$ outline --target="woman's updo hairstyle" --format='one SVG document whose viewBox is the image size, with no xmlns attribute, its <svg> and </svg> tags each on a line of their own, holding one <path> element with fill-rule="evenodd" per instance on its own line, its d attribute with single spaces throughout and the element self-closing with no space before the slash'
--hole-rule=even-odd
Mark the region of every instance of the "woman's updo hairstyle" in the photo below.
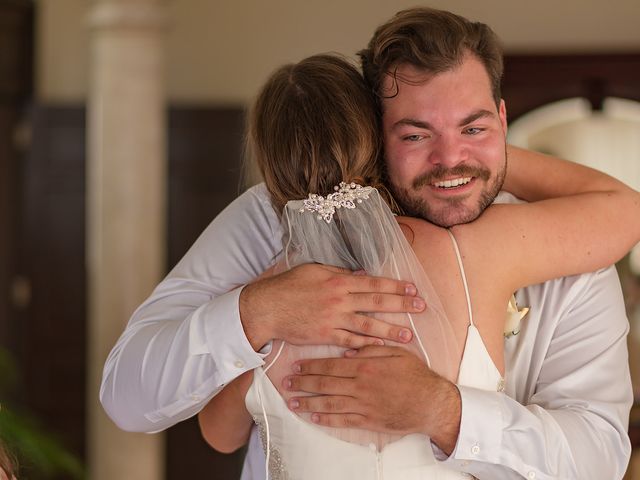
<svg viewBox="0 0 640 480">
<path fill-rule="evenodd" d="M 376 187 L 388 202 L 391 198 L 382 182 L 383 173 L 378 118 L 373 94 L 366 86 L 359 71 L 345 59 L 337 55 L 323 54 L 310 57 L 295 64 L 284 65 L 274 72 L 260 92 L 249 117 L 248 136 L 248 147 L 258 165 L 271 196 L 274 207 L 280 214 L 287 201 L 306 198 L 309 193 L 328 194 L 341 182 L 355 182 Z"/>
</svg>

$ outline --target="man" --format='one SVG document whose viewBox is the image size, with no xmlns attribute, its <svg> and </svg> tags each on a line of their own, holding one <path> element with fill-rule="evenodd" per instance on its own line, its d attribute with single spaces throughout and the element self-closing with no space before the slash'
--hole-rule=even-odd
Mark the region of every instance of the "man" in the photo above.
<svg viewBox="0 0 640 480">
<path fill-rule="evenodd" d="M 304 361 L 300 374 L 292 377 L 292 389 L 331 395 L 353 398 L 348 410 L 334 410 L 313 396 L 300 403 L 298 409 L 317 413 L 320 424 L 360 426 L 375 430 L 388 430 L 390 424 L 397 433 L 427 431 L 439 458 L 451 468 L 483 478 L 622 478 L 631 451 L 626 433 L 631 394 L 625 338 L 628 326 L 614 269 L 553 281 L 518 292 L 518 302 L 532 307 L 518 334 L 505 341 L 506 395 L 457 386 L 437 376 L 410 355 L 398 355 L 396 349 L 373 345 L 376 337 L 408 341 L 411 335 L 357 312 L 386 311 L 415 311 L 425 308 L 410 284 L 352 274 L 333 268 L 308 264 L 224 294 L 256 277 L 271 264 L 281 248 L 279 225 L 264 189 L 257 187 L 244 194 L 217 218 L 180 263 L 136 313 L 107 361 L 101 397 L 107 411 L 122 428 L 143 431 L 159 431 L 199 411 L 209 398 L 244 371 L 259 366 L 272 338 L 282 338 L 293 343 L 332 343 L 361 349 L 353 357 L 330 361 L 318 360 Z M 362 52 L 364 74 L 380 98 L 388 180 L 404 209 L 445 227 L 474 220 L 492 202 L 501 187 L 506 165 L 505 145 L 485 136 L 483 125 L 491 122 L 506 126 L 506 110 L 498 89 L 503 65 L 495 37 L 487 27 L 448 13 L 429 9 L 403 11 L 377 30 L 367 50 Z M 252 436 L 245 478 L 260 478 L 264 470 L 256 436 Z M 360 364 L 375 374 L 362 383 Z"/>
</svg>

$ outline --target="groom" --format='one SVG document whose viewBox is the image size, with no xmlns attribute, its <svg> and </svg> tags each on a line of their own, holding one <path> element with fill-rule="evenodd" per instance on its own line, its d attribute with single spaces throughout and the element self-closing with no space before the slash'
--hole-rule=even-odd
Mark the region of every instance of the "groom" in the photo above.
<svg viewBox="0 0 640 480">
<path fill-rule="evenodd" d="M 290 377 L 291 390 L 323 395 L 291 399 L 290 408 L 300 412 L 313 412 L 319 425 L 355 427 L 406 434 L 417 432 L 428 434 L 438 455 L 449 467 L 483 478 L 622 478 L 628 460 L 627 417 L 631 400 L 625 338 L 627 324 L 614 270 L 551 282 L 519 291 L 518 299 L 533 309 L 519 337 L 506 341 L 507 396 L 455 385 L 431 372 L 419 359 L 401 349 L 368 345 L 349 358 L 302 361 L 299 374 Z M 485 24 L 472 23 L 451 13 L 427 9 L 402 11 L 376 31 L 367 49 L 360 52 L 365 77 L 379 97 L 389 182 L 395 197 L 410 216 L 418 216 L 444 227 L 473 221 L 490 205 L 500 190 L 505 174 L 505 150 L 469 149 L 468 137 L 482 134 L 482 119 L 506 121 L 505 105 L 500 96 L 502 57 L 496 36 Z M 251 312 L 270 310 L 294 300 L 283 298 L 277 282 L 246 286 L 240 297 L 240 310 L 244 325 L 254 325 Z M 312 316 L 323 306 L 320 300 L 296 298 L 298 303 L 308 305 L 308 312 L 295 314 Z M 604 386 L 611 386 L 616 393 L 603 395 Z"/>
<path fill-rule="evenodd" d="M 363 348 L 349 358 L 304 361 L 298 374 L 291 377 L 292 390 L 332 396 L 300 398 L 296 410 L 314 412 L 319 423 L 401 433 L 427 433 L 438 458 L 453 470 L 469 473 L 480 479 L 535 478 L 617 479 L 623 476 L 631 452 L 626 430 L 632 397 L 627 361 L 626 336 L 628 325 L 614 268 L 530 287 L 517 292 L 518 302 L 532 308 L 518 335 L 505 340 L 506 383 L 506 393 L 481 391 L 453 384 L 431 372 L 420 360 L 399 349 L 371 344 L 373 336 L 408 341 L 411 334 L 357 313 L 365 311 L 416 311 L 425 308 L 412 287 L 399 282 L 356 276 L 321 265 L 305 265 L 224 294 L 236 285 L 244 284 L 266 268 L 280 249 L 279 227 L 264 188 L 259 186 L 241 196 L 209 226 L 199 241 L 138 310 L 107 362 L 100 396 L 106 411 L 123 429 L 156 432 L 198 412 L 209 398 L 240 374 L 261 364 L 271 339 L 280 338 L 297 343 L 332 343 Z M 442 11 L 418 8 L 400 12 L 376 31 L 368 47 L 360 53 L 364 75 L 379 97 L 389 185 L 407 212 L 447 227 L 477 218 L 499 193 L 505 173 L 505 146 L 495 150 L 464 148 L 465 138 L 483 133 L 478 121 L 487 118 L 506 121 L 506 110 L 500 94 L 502 58 L 496 37 L 488 27 Z M 265 475 L 262 454 L 254 434 L 242 478 L 257 479 Z"/>
</svg>

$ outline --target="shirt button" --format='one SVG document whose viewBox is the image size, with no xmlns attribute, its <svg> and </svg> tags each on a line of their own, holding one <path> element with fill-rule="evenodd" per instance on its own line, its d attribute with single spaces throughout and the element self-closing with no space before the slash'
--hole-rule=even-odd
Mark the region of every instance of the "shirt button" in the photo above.
<svg viewBox="0 0 640 480">
<path fill-rule="evenodd" d="M 234 363 L 235 367 L 238 368 L 243 368 L 244 366 L 244 362 L 240 360 L 236 360 Z"/>
<path fill-rule="evenodd" d="M 533 471 L 529 471 L 527 475 L 530 480 L 531 478 L 531 480 L 535 479 L 536 475 L 537 474 Z"/>
<path fill-rule="evenodd" d="M 377 449 L 376 445 L 374 443 L 370 443 L 369 446 L 370 450 L 372 451 L 376 451 Z"/>
<path fill-rule="evenodd" d="M 201 399 L 202 398 L 198 395 L 191 395 L 191 400 L 196 401 L 200 401 Z"/>
<path fill-rule="evenodd" d="M 474 445 L 471 449 L 472 454 L 476 455 L 480 453 L 480 449 L 479 445 Z"/>
</svg>

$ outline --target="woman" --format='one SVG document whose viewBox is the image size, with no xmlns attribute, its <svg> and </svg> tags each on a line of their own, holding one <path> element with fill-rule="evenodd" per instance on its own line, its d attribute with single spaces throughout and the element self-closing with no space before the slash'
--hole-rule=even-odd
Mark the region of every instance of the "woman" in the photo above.
<svg viewBox="0 0 640 480">
<path fill-rule="evenodd" d="M 552 278 L 594 270 L 617 261 L 640 237 L 640 201 L 638 194 L 606 175 L 566 162 L 512 149 L 504 188 L 532 203 L 519 205 L 494 205 L 473 223 L 443 229 L 416 218 L 394 217 L 381 198 L 395 205 L 383 186 L 374 102 L 355 68 L 335 56 L 316 56 L 278 70 L 265 85 L 255 105 L 250 127 L 251 144 L 277 210 L 286 205 L 282 218 L 285 225 L 284 259 L 273 272 L 303 263 L 320 262 L 413 281 L 430 307 L 421 315 L 387 315 L 384 320 L 411 328 L 414 340 L 402 346 L 424 360 L 437 374 L 456 383 L 497 391 L 504 386 L 503 338 L 506 306 L 515 289 Z M 302 398 L 288 391 L 284 383 L 296 359 L 343 354 L 345 349 L 325 346 L 299 347 L 276 341 L 264 368 L 240 377 L 212 400 L 199 416 L 203 435 L 214 448 L 229 452 L 246 442 L 254 418 L 261 430 L 271 478 L 377 478 L 382 471 L 385 478 L 466 478 L 438 465 L 423 434 L 399 437 L 391 431 L 378 433 L 355 429 L 332 429 L 316 426 L 287 410 Z M 552 171 L 555 181 L 545 182 Z M 610 232 L 621 232 L 612 239 Z"/>
</svg>

